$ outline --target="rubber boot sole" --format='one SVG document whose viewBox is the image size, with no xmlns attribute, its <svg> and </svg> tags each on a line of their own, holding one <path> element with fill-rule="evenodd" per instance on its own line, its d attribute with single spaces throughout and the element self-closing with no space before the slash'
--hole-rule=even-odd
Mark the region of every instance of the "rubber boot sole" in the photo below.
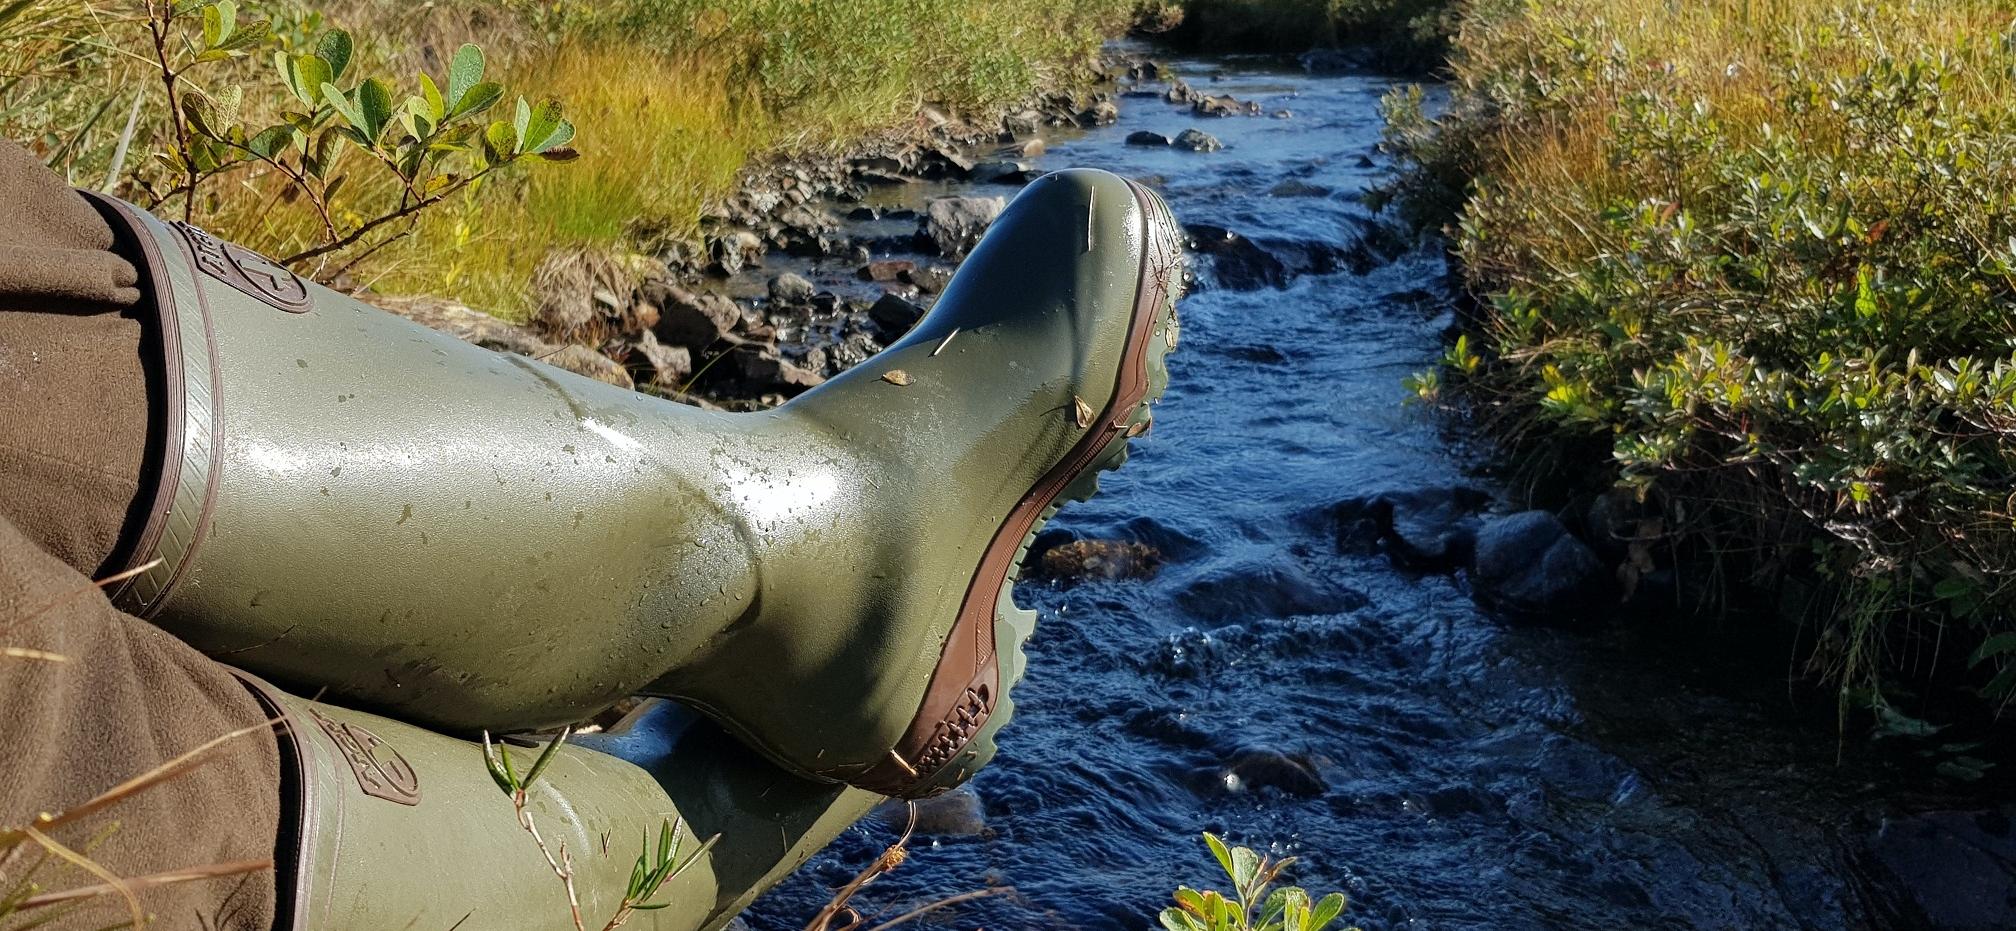
<svg viewBox="0 0 2016 931">
<path fill-rule="evenodd" d="M 990 706 L 960 719 L 974 727 L 962 744 L 940 746 L 950 759 L 941 764 L 916 766 L 917 780 L 892 794 L 908 797 L 929 796 L 960 784 L 996 754 L 996 735 L 1013 717 L 1012 689 L 1021 679 L 1027 664 L 1024 644 L 1035 628 L 1037 613 L 1015 604 L 1013 585 L 1021 576 L 1031 543 L 1065 501 L 1086 501 L 1099 491 L 1098 473 L 1119 468 L 1127 459 L 1130 439 L 1146 432 L 1152 423 L 1150 405 L 1160 399 L 1169 381 L 1164 359 L 1179 342 L 1179 323 L 1174 309 L 1182 284 L 1182 255 L 1173 215 L 1159 196 L 1132 180 L 1126 181 L 1142 211 L 1147 236 L 1133 323 L 1121 367 L 1120 382 L 1106 411 L 1092 422 L 1092 433 L 1035 487 L 1011 515 L 1036 514 L 1019 535 L 1002 535 L 1017 546 L 1005 572 L 990 596 L 981 590 L 969 591 L 969 606 L 979 597 L 991 606 L 996 685 Z M 994 561 L 983 557 L 983 568 Z"/>
</svg>

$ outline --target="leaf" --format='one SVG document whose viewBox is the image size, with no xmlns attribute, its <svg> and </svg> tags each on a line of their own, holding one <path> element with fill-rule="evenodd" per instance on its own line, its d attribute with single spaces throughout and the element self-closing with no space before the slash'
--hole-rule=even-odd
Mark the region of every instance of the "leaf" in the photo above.
<svg viewBox="0 0 2016 931">
<path fill-rule="evenodd" d="M 1342 893 L 1331 893 L 1315 904 L 1305 931 L 1318 931 L 1335 919 L 1344 911 L 1347 899 Z"/>
<path fill-rule="evenodd" d="M 352 57 L 354 46 L 352 38 L 348 32 L 342 29 L 332 29 L 319 40 L 316 47 L 316 55 L 325 62 L 330 72 L 330 80 L 340 78 L 346 69 Z"/>
<path fill-rule="evenodd" d="M 1974 651 L 1969 660 L 1969 666 L 1976 666 L 1989 659 L 2016 650 L 2016 634 L 2006 632 L 1989 637 Z"/>
<path fill-rule="evenodd" d="M 516 154 L 517 142 L 514 128 L 508 123 L 500 120 L 490 123 L 484 135 L 483 143 L 485 152 L 491 162 L 498 163 L 507 161 Z"/>
<path fill-rule="evenodd" d="M 1206 926 L 1181 910 L 1174 908 L 1163 909 L 1159 916 L 1160 925 L 1168 931 L 1206 931 Z"/>
<path fill-rule="evenodd" d="M 573 134 L 573 126 L 562 118 L 562 106 L 558 100 L 550 98 L 525 112 L 521 99 L 521 110 L 526 113 L 526 125 L 519 130 L 527 152 L 538 153 L 562 144 L 570 140 Z"/>
<path fill-rule="evenodd" d="M 1073 414 L 1074 420 L 1078 427 L 1082 429 L 1089 428 L 1096 416 L 1091 406 L 1083 398 L 1073 395 Z"/>
<path fill-rule="evenodd" d="M 892 369 L 881 375 L 881 380 L 899 387 L 909 386 L 914 383 L 914 378 L 902 369 Z"/>
<path fill-rule="evenodd" d="M 447 99 L 456 112 L 464 112 L 468 109 L 463 106 L 464 97 L 480 83 L 486 66 L 482 49 L 473 44 L 466 43 L 458 48 L 451 61 L 448 73 Z"/>
<path fill-rule="evenodd" d="M 313 108 L 318 108 L 324 104 L 320 89 L 335 79 L 334 73 L 329 63 L 318 55 L 302 55 L 294 58 L 291 63 L 292 73 L 290 84 L 298 89 L 297 96 L 306 104 Z"/>
<path fill-rule="evenodd" d="M 266 40 L 271 34 L 270 23 L 264 19 L 242 25 L 217 48 L 227 51 L 236 51 Z"/>
<path fill-rule="evenodd" d="M 362 111 L 333 84 L 325 82 L 318 85 L 324 102 L 337 112 L 350 126 L 362 129 L 366 124 Z"/>
<path fill-rule="evenodd" d="M 1232 858 L 1225 844 L 1214 833 L 1206 832 L 1202 835 L 1206 843 L 1228 877 L 1234 876 L 1234 867 Z"/>
<path fill-rule="evenodd" d="M 517 98 L 513 122 L 513 128 L 520 145 L 526 145 L 534 138 L 528 131 L 531 126 L 532 110 L 526 99 L 522 95 Z"/>
<path fill-rule="evenodd" d="M 486 767 L 494 782 L 508 797 L 516 790 L 516 779 L 510 773 L 508 765 L 508 751 L 500 744 L 493 744 L 487 732 L 483 736 L 483 753 Z"/>
<path fill-rule="evenodd" d="M 357 90 L 357 101 L 360 113 L 366 122 L 360 127 L 375 143 L 392 117 L 394 108 L 392 90 L 386 82 L 376 77 L 364 81 Z"/>
<path fill-rule="evenodd" d="M 547 746 L 535 761 L 522 780 L 521 786 L 528 788 L 532 786 L 561 746 L 565 743 L 573 728 L 569 727 L 562 730 Z"/>
<path fill-rule="evenodd" d="M 425 108 L 423 112 L 430 122 L 438 126 L 448 114 L 441 92 L 430 76 L 423 72 L 418 76 L 422 91 L 422 98 Z"/>
<path fill-rule="evenodd" d="M 253 136 L 247 143 L 247 148 L 262 158 L 273 159 L 294 141 L 295 129 L 286 123 L 266 128 Z"/>
<path fill-rule="evenodd" d="M 496 83 L 484 82 L 470 88 L 466 95 L 453 108 L 450 116 L 472 115 L 484 112 L 496 103 L 503 95 L 503 88 Z"/>
<path fill-rule="evenodd" d="M 231 0 L 222 0 L 203 9 L 202 16 L 202 43 L 205 49 L 219 48 L 236 30 L 236 4 Z"/>
<path fill-rule="evenodd" d="M 1231 850 L 1232 862 L 1232 877 L 1234 884 L 1242 895 L 1251 891 L 1260 867 L 1260 858 L 1254 851 L 1245 847 L 1236 847 Z"/>
</svg>

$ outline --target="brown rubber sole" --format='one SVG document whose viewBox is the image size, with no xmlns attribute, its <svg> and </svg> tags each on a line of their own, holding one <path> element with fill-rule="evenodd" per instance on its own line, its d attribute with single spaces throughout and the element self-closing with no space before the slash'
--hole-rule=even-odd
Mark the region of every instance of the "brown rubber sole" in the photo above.
<svg viewBox="0 0 2016 931">
<path fill-rule="evenodd" d="M 1128 440 L 1147 431 L 1149 402 L 1159 397 L 1167 379 L 1162 359 L 1175 345 L 1178 326 L 1174 310 L 1181 274 L 1181 251 L 1173 218 L 1158 196 L 1131 180 L 1127 184 L 1141 210 L 1146 246 L 1128 338 L 1111 398 L 1076 445 L 1024 495 L 999 526 L 974 573 L 917 716 L 885 760 L 852 782 L 862 788 L 895 797 L 921 797 L 944 791 L 962 782 L 994 755 L 992 736 L 1013 712 L 1004 687 L 1020 679 L 1023 663 L 1020 644 L 1033 630 L 1034 614 L 1014 606 L 1011 589 L 1030 540 L 1067 497 L 1082 500 L 1097 491 L 1097 472 L 1117 467 L 1125 460 Z M 1013 668 L 1003 675 L 1004 653 Z"/>
</svg>

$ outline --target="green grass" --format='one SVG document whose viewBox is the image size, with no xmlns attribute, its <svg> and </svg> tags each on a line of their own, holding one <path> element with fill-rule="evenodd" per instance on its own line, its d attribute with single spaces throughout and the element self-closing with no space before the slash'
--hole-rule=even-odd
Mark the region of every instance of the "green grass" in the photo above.
<svg viewBox="0 0 2016 931">
<path fill-rule="evenodd" d="M 504 0 L 447 0 L 423 5 L 341 0 L 305 6 L 293 0 L 241 0 L 240 20 L 271 19 L 281 40 L 298 46 L 333 24 L 356 34 L 363 66 L 397 75 L 425 70 L 439 77 L 446 54 L 466 40 L 485 47 L 507 87 L 562 100 L 579 131 L 577 162 L 515 170 L 428 214 L 415 232 L 356 265 L 350 278 L 381 290 L 445 295 L 509 317 L 523 314 L 530 271 L 549 249 L 573 247 L 648 250 L 696 231 L 703 205 L 730 192 L 738 170 L 758 153 L 836 148 L 910 118 L 923 102 L 968 112 L 1027 95 L 1049 79 L 1085 64 L 1101 43 L 1131 22 L 1134 0 L 1013 0 L 984 4 L 939 0 Z M 33 0 L 0 26 L 0 133 L 25 141 L 78 183 L 101 184 L 135 94 L 142 104 L 134 154 L 123 164 L 123 191 L 162 174 L 147 154 L 164 146 L 165 112 L 137 4 L 99 0 Z M 201 213 L 221 233 L 273 254 L 294 253 L 317 227 L 308 211 L 280 198 L 280 179 L 242 171 L 217 188 Z M 245 83 L 247 111 L 278 103 L 261 55 L 203 72 L 207 84 Z M 390 182 L 348 192 L 361 205 L 397 196 Z"/>
<path fill-rule="evenodd" d="M 1703 598 L 1771 602 L 1807 625 L 1803 670 L 1857 701 L 1878 704 L 1934 677 L 1978 690 L 1998 707 L 2016 693 L 2016 498 L 2016 4 L 2001 0 L 1556 0 L 1540 3 L 1479 0 L 1455 33 L 1450 111 L 1430 120 L 1415 94 L 1390 99 L 1390 145 L 1407 167 L 1391 196 L 1414 221 L 1447 225 L 1476 305 L 1467 340 L 1414 383 L 1427 395 L 1462 401 L 1513 445 L 1514 457 L 1636 489 L 1664 521 L 1659 550 L 1678 554 Z"/>
</svg>

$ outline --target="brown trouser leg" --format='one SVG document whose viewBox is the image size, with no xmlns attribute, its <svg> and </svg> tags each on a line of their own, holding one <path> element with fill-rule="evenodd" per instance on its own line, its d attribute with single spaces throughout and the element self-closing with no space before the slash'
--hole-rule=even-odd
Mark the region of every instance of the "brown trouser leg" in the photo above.
<svg viewBox="0 0 2016 931">
<path fill-rule="evenodd" d="M 0 518 L 0 768 L 0 829 L 31 824 L 38 814 L 62 812 L 211 740 L 263 722 L 267 717 L 249 693 L 225 669 L 156 627 L 117 611 L 88 579 L 36 545 L 10 523 Z M 117 802 L 99 813 L 49 830 L 48 840 L 88 857 L 113 874 L 125 878 L 273 857 L 280 818 L 280 773 L 275 736 L 259 727 L 207 753 L 205 764 Z M 270 868 L 252 872 L 172 885 L 143 887 L 136 893 L 154 928 L 268 931 L 274 920 L 275 878 Z M 99 884 L 103 879 L 63 860 L 49 844 L 31 840 L 0 858 L 0 895 L 26 878 L 47 891 Z M 103 928 L 128 919 L 123 896 L 93 897 L 52 927 Z"/>
<path fill-rule="evenodd" d="M 93 209 L 23 149 L 0 140 L 0 900 L 30 881 L 43 893 L 98 885 L 102 877 L 64 857 L 78 853 L 116 877 L 128 878 L 273 857 L 280 818 L 280 775 L 275 736 L 263 727 L 237 736 L 207 755 L 205 764 L 36 838 L 7 846 L 4 832 L 32 824 L 40 814 L 64 812 L 222 735 L 261 724 L 266 716 L 247 691 L 223 668 L 159 629 L 115 610 L 87 576 L 117 558 L 129 512 L 142 493 L 148 453 L 147 308 L 140 306 L 133 265 L 112 251 L 112 234 Z M 264 870 L 171 885 L 143 884 L 135 893 L 153 928 L 267 931 L 274 925 L 275 874 Z M 115 893 L 73 903 L 49 928 L 101 929 L 130 920 L 126 900 Z M 13 928 L 51 913 L 38 908 L 0 923 Z"/>
</svg>

